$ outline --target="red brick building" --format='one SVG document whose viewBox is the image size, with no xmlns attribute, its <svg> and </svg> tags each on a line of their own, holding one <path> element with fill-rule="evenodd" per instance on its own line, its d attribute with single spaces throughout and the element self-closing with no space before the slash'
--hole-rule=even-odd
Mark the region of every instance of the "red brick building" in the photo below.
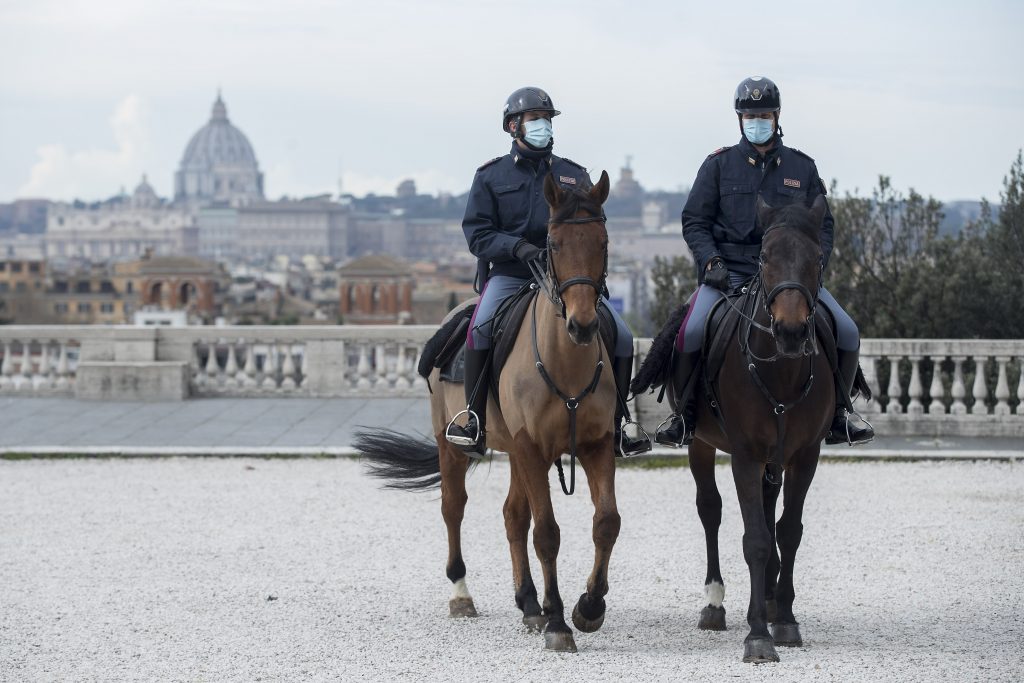
<svg viewBox="0 0 1024 683">
<path fill-rule="evenodd" d="M 385 255 L 371 254 L 352 261 L 339 269 L 340 297 L 340 310 L 344 323 L 371 325 L 404 324 L 412 323 L 412 291 L 415 286 L 411 268 L 408 264 Z"/>
</svg>

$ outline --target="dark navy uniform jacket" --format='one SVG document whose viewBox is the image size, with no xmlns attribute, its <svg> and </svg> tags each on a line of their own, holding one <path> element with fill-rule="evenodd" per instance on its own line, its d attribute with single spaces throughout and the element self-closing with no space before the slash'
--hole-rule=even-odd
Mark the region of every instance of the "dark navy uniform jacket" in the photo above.
<svg viewBox="0 0 1024 683">
<path fill-rule="evenodd" d="M 800 201 L 809 207 L 817 196 L 826 194 L 826 188 L 819 175 L 813 159 L 798 150 L 784 146 L 780 139 L 764 156 L 760 155 L 750 142 L 743 137 L 739 144 L 718 150 L 707 157 L 699 170 L 682 213 L 682 233 L 695 259 L 701 281 L 708 262 L 715 256 L 722 257 L 730 271 L 750 275 L 756 273 L 763 227 L 756 224 L 756 200 L 759 193 L 765 202 L 774 207 Z M 821 245 L 826 266 L 832 249 L 834 221 L 830 210 L 826 207 L 821 236 Z"/>
<path fill-rule="evenodd" d="M 544 177 L 550 172 L 566 188 L 590 189 L 591 182 L 585 168 L 569 160 L 553 155 L 530 154 L 526 156 L 518 144 L 514 143 L 510 153 L 494 159 L 478 168 L 471 187 L 462 227 L 470 250 L 480 260 L 479 285 L 481 289 L 488 274 L 493 275 L 506 275 L 525 278 L 531 277 L 530 270 L 513 256 L 513 250 L 519 241 L 524 238 L 537 247 L 545 249 L 550 211 L 543 194 Z"/>
</svg>

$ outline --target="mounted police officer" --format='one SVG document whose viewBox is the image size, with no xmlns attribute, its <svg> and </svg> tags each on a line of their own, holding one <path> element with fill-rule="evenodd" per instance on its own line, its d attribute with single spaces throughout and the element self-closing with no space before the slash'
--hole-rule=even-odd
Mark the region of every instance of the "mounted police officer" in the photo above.
<svg viewBox="0 0 1024 683">
<path fill-rule="evenodd" d="M 478 258 L 478 284 L 481 296 L 470 324 L 465 359 L 465 388 L 468 407 L 468 422 L 462 426 L 453 420 L 446 430 L 446 437 L 471 455 L 483 455 L 485 451 L 485 414 L 489 384 L 487 373 L 492 331 L 492 318 L 502 303 L 533 278 L 528 263 L 543 256 L 545 250 L 550 210 L 543 196 L 544 177 L 551 173 L 566 189 L 588 189 L 592 184 L 586 169 L 572 161 L 553 154 L 552 119 L 560 113 L 546 92 L 536 87 L 523 87 L 508 96 L 502 119 L 502 130 L 514 139 L 510 152 L 485 163 L 477 169 L 469 195 L 463 227 L 470 251 Z M 618 330 L 613 362 L 613 371 L 620 396 L 625 397 L 631 377 L 633 342 L 632 334 L 619 315 L 602 299 L 614 317 Z M 633 439 L 620 431 L 621 415 L 616 414 L 616 447 L 629 456 L 651 449 L 650 439 Z"/>
<path fill-rule="evenodd" d="M 684 373 L 691 377 L 696 370 L 702 351 L 705 320 L 713 304 L 726 292 L 757 273 L 763 226 L 756 225 L 756 201 L 759 194 L 772 207 L 800 201 L 809 206 L 817 196 L 827 194 L 812 157 L 783 144 L 780 123 L 781 98 L 777 84 L 764 77 L 750 77 L 741 82 L 735 91 L 734 106 L 742 136 L 738 144 L 712 152 L 700 167 L 682 213 L 682 232 L 697 265 L 701 284 L 690 301 L 690 308 L 676 339 L 676 353 Z M 819 291 L 819 300 L 834 318 L 838 339 L 838 372 L 848 389 L 852 387 L 858 366 L 859 333 L 855 323 L 823 286 Z M 682 415 L 673 415 L 667 428 L 659 431 L 656 440 L 667 445 L 685 445 L 693 441 L 695 425 L 694 381 L 689 381 L 678 405 L 683 405 Z M 875 436 L 869 424 L 855 425 L 849 420 L 837 381 L 837 409 L 825 443 L 866 443 Z M 826 267 L 833 244 L 834 219 L 826 207 L 820 238 L 824 261 Z"/>
</svg>

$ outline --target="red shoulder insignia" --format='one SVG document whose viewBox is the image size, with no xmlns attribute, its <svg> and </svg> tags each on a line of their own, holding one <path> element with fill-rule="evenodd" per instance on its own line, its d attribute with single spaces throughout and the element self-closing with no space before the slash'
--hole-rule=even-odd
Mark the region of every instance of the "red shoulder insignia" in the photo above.
<svg viewBox="0 0 1024 683">
<path fill-rule="evenodd" d="M 480 171 L 488 167 L 503 158 L 502 156 L 498 156 L 486 162 L 478 167 L 477 171 Z"/>
<path fill-rule="evenodd" d="M 707 156 L 710 157 L 714 157 L 732 148 L 729 146 L 725 146 L 719 148 Z"/>
</svg>

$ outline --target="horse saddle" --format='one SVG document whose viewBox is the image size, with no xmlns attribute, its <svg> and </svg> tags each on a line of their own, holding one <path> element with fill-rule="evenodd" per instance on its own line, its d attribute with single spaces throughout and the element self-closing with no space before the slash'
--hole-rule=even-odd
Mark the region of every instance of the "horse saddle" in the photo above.
<svg viewBox="0 0 1024 683">
<path fill-rule="evenodd" d="M 704 377 L 708 383 L 716 381 L 724 361 L 729 343 L 736 333 L 741 319 L 740 312 L 753 318 L 758 298 L 746 290 L 733 292 L 718 300 L 713 306 L 706 319 L 702 359 L 705 370 Z M 834 373 L 838 369 L 837 341 L 834 322 L 824 306 L 815 306 L 815 327 L 819 348 L 827 357 L 831 369 Z"/>
<path fill-rule="evenodd" d="M 475 305 L 470 305 L 443 325 L 427 343 L 421 356 L 418 371 L 421 376 L 427 378 L 434 367 L 440 368 L 440 380 L 444 382 L 464 383 L 464 356 L 468 332 Z M 491 386 L 496 387 L 501 371 L 512 351 L 521 326 L 538 291 L 531 281 L 522 287 L 499 307 L 494 316 L 492 325 Z M 614 350 L 617 339 L 617 329 L 611 312 L 602 304 L 598 309 L 600 334 L 607 349 Z"/>
</svg>

